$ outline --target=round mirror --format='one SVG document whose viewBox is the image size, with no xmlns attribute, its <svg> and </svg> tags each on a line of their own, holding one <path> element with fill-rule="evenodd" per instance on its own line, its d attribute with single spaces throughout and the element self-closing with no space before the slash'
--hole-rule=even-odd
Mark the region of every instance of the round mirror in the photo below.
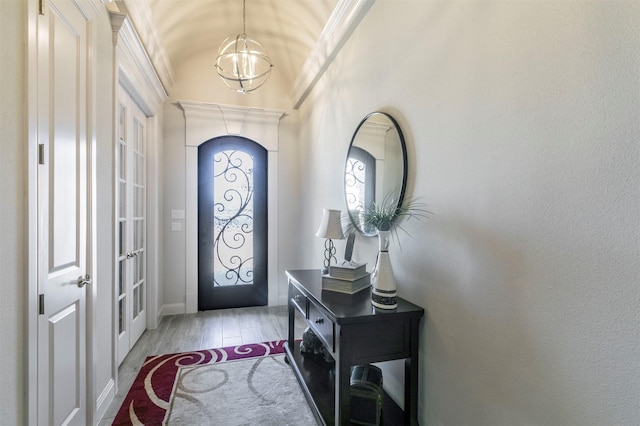
<svg viewBox="0 0 640 426">
<path fill-rule="evenodd" d="M 374 227 L 366 226 L 362 219 L 362 212 L 374 203 L 381 203 L 385 200 L 395 200 L 396 205 L 400 205 L 403 199 L 406 185 L 407 167 L 407 158 L 405 140 L 398 124 L 390 115 L 380 112 L 374 112 L 367 115 L 359 124 L 351 140 L 346 160 L 344 181 L 347 210 L 353 226 L 364 235 L 371 236 L 376 235 L 377 231 Z"/>
</svg>

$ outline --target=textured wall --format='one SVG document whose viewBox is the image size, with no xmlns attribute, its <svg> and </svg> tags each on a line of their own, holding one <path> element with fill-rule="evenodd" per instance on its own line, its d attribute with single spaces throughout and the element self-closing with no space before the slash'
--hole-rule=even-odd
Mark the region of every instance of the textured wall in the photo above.
<svg viewBox="0 0 640 426">
<path fill-rule="evenodd" d="M 0 390 L 0 421 L 7 424 L 24 424 L 25 381 L 24 372 L 26 361 L 24 356 L 25 342 L 25 296 L 27 283 L 26 279 L 26 244 L 24 238 L 25 232 L 26 148 L 23 118 L 25 88 L 24 83 L 25 67 L 24 44 L 26 3 L 14 1 L 0 1 L 0 33 L 2 37 L 0 49 L 0 130 L 0 266 L 0 331 L 0 375 L 3 384 Z"/>
<path fill-rule="evenodd" d="M 640 318 L 639 314 L 640 288 L 640 125 L 639 33 L 640 5 L 636 2 L 431 2 L 378 0 L 301 110 L 301 187 L 305 188 L 300 206 L 302 247 L 308 247 L 300 266 L 313 267 L 322 250 L 314 235 L 318 211 L 324 206 L 343 206 L 340 175 L 351 134 L 365 113 L 381 109 L 395 115 L 407 136 L 410 166 L 408 194 L 423 199 L 435 214 L 430 220 L 404 224 L 409 234 L 392 246 L 392 259 L 401 295 L 424 307 L 429 314 L 422 324 L 420 358 L 421 425 L 555 424 L 637 424 L 640 413 Z M 356 257 L 372 264 L 375 258 L 375 240 L 362 238 L 357 241 Z M 402 378 L 395 364 L 385 369 L 385 382 L 394 387 Z"/>
</svg>

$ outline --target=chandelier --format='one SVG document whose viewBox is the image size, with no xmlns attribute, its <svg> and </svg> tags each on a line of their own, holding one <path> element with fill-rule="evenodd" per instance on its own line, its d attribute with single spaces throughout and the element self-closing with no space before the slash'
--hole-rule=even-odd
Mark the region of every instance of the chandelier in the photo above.
<svg viewBox="0 0 640 426">
<path fill-rule="evenodd" d="M 216 60 L 216 65 L 217 72 L 227 86 L 233 90 L 244 94 L 256 90 L 268 80 L 272 66 L 270 59 L 264 47 L 257 41 L 247 36 L 245 28 L 246 22 L 246 0 L 243 0 L 243 32 L 241 34 L 227 38 L 221 45 L 218 51 L 218 56 Z"/>
</svg>

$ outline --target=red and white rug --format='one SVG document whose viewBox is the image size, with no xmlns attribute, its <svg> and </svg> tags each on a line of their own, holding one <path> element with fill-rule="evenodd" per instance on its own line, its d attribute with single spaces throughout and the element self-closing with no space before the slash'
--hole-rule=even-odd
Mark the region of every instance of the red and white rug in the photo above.
<svg viewBox="0 0 640 426">
<path fill-rule="evenodd" d="M 229 361 L 268 356 L 284 353 L 284 346 L 285 340 L 277 341 L 181 353 L 161 355 L 148 357 L 141 368 L 114 420 L 113 425 L 162 425 L 167 412 L 171 408 L 172 396 L 178 372 L 182 368 L 192 366 L 209 365 Z"/>
</svg>

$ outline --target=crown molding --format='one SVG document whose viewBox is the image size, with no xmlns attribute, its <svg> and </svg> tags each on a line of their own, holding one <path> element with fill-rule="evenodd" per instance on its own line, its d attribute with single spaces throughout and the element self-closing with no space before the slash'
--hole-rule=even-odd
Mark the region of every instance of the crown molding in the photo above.
<svg viewBox="0 0 640 426">
<path fill-rule="evenodd" d="M 180 100 L 176 103 L 184 112 L 186 124 L 185 146 L 198 146 L 213 137 L 225 135 L 234 135 L 248 138 L 260 144 L 270 151 L 278 151 L 278 131 L 280 119 L 285 115 L 285 111 L 280 110 L 248 107 Z"/>
<path fill-rule="evenodd" d="M 113 41 L 117 51 L 118 59 L 118 80 L 130 94 L 146 115 L 151 116 L 156 114 L 159 106 L 169 97 L 158 74 L 126 12 L 109 10 L 113 34 Z"/>
<path fill-rule="evenodd" d="M 297 77 L 290 95 L 294 104 L 294 109 L 298 109 L 339 52 L 376 0 L 340 0 L 332 13 L 319 38 Z"/>
<path fill-rule="evenodd" d="M 163 45 L 154 23 L 151 21 L 153 16 L 147 0 L 116 0 L 115 2 L 120 10 L 126 13 L 132 24 L 155 70 L 166 90 L 172 87 L 175 83 L 172 66 Z"/>
</svg>

